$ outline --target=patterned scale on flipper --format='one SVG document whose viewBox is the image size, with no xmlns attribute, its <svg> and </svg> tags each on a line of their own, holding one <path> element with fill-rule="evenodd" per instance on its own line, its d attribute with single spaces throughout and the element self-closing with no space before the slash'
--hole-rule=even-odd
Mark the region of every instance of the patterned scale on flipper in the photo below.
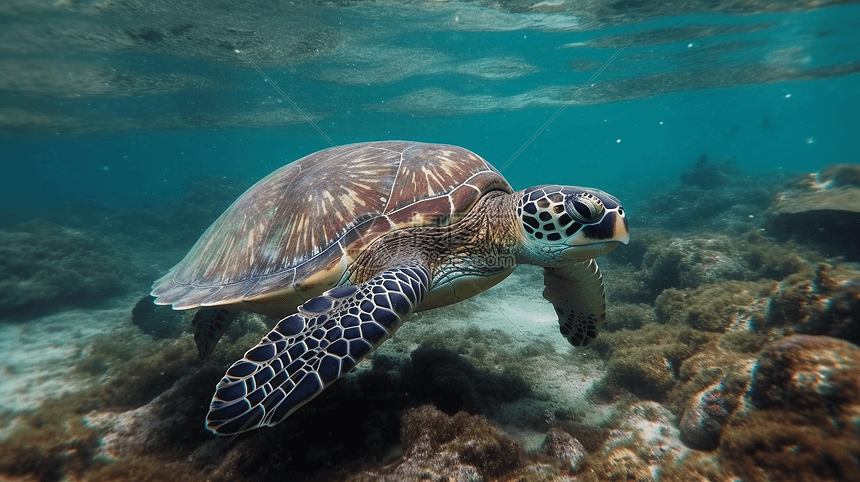
<svg viewBox="0 0 860 482">
<path fill-rule="evenodd" d="M 282 319 L 277 326 L 241 359 L 233 364 L 218 384 L 211 403 L 206 425 L 209 430 L 220 435 L 233 434 L 276 424 L 313 398 L 333 382 L 344 375 L 397 330 L 422 300 L 427 291 L 430 278 L 428 269 L 420 264 L 387 269 L 367 282 L 354 286 L 338 286 L 303 304 L 297 313 Z"/>
</svg>

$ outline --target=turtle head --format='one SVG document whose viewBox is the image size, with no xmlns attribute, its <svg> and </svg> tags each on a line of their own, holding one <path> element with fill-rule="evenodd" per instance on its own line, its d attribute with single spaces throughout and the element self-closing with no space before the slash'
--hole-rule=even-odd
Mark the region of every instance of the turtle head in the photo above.
<svg viewBox="0 0 860 482">
<path fill-rule="evenodd" d="M 608 253 L 615 249 L 619 243 L 627 244 L 629 239 L 627 221 L 622 207 L 616 198 L 602 191 L 595 189 L 570 186 L 550 185 L 534 187 L 523 191 L 517 206 L 517 213 L 529 247 L 532 254 L 545 259 L 591 259 Z"/>
</svg>

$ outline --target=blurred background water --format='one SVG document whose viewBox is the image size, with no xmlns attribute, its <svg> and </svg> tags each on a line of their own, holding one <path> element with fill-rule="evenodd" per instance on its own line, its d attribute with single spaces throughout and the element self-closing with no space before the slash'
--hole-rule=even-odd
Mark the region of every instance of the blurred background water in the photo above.
<svg viewBox="0 0 860 482">
<path fill-rule="evenodd" d="M 0 10 L 0 149 L 5 171 L 0 180 L 3 225 L 78 204 L 117 206 L 167 203 L 177 200 L 189 182 L 204 174 L 254 180 L 297 158 L 329 145 L 232 46 L 235 42 L 336 144 L 385 139 L 407 139 L 463 145 L 501 167 L 601 66 L 630 41 L 620 53 L 503 172 L 516 188 L 550 182 L 598 186 L 634 205 L 639 196 L 706 152 L 714 159 L 730 159 L 751 171 L 783 170 L 809 172 L 829 164 L 857 162 L 860 109 L 858 6 L 848 2 L 744 2 L 563 2 L 198 2 L 8 2 Z"/>
</svg>

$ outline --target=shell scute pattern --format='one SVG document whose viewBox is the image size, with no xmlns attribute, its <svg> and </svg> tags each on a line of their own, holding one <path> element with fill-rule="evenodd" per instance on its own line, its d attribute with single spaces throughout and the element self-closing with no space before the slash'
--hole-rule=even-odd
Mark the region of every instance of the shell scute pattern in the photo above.
<svg viewBox="0 0 860 482">
<path fill-rule="evenodd" d="M 454 146 L 390 141 L 349 145 L 317 152 L 279 169 L 250 188 L 208 229 L 184 259 L 166 276 L 157 282 L 152 291 L 159 304 L 171 304 L 177 309 L 238 304 L 243 309 L 282 316 L 301 303 L 336 285 L 347 266 L 378 238 L 394 230 L 415 226 L 442 225 L 457 221 L 468 212 L 488 190 L 513 191 L 506 181 L 489 163 L 470 151 Z"/>
<path fill-rule="evenodd" d="M 342 155 L 351 162 L 340 162 L 337 170 L 331 171 L 330 162 L 321 162 L 326 158 L 317 153 L 280 169 L 258 183 L 242 196 L 213 226 L 214 230 L 203 237 L 208 240 L 194 256 L 201 261 L 176 274 L 178 278 L 192 278 L 196 281 L 211 280 L 212 284 L 223 284 L 251 277 L 264 276 L 296 265 L 318 254 L 351 227 L 357 218 L 372 216 L 380 211 L 387 199 L 396 165 L 391 162 L 391 154 L 373 149 L 354 150 L 347 147 Z M 284 203 L 284 195 L 291 198 L 288 205 Z M 259 220 L 249 224 L 248 219 Z M 303 193 L 298 196 L 289 193 Z"/>
</svg>

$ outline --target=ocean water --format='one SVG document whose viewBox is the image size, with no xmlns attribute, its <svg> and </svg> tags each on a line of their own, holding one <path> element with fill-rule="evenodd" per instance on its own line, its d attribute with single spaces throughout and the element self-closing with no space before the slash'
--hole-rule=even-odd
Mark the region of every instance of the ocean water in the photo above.
<svg viewBox="0 0 860 482">
<path fill-rule="evenodd" d="M 859 379 L 860 251 L 856 237 L 860 220 L 860 7 L 856 2 L 442 1 L 4 1 L 0 7 L 0 306 L 0 480 L 860 480 Z M 203 427 L 209 402 L 222 373 L 278 321 L 242 313 L 207 361 L 198 361 L 188 312 L 153 311 L 149 287 L 183 257 L 210 223 L 251 184 L 291 161 L 330 146 L 377 140 L 408 140 L 464 146 L 494 164 L 516 190 L 547 183 L 596 187 L 620 198 L 630 223 L 631 243 L 601 259 L 609 314 L 596 346 L 574 349 L 559 335 L 556 314 L 541 296 L 543 275 L 527 266 L 487 293 L 457 305 L 418 314 L 351 374 L 277 426 L 230 438 L 213 437 Z"/>
</svg>

